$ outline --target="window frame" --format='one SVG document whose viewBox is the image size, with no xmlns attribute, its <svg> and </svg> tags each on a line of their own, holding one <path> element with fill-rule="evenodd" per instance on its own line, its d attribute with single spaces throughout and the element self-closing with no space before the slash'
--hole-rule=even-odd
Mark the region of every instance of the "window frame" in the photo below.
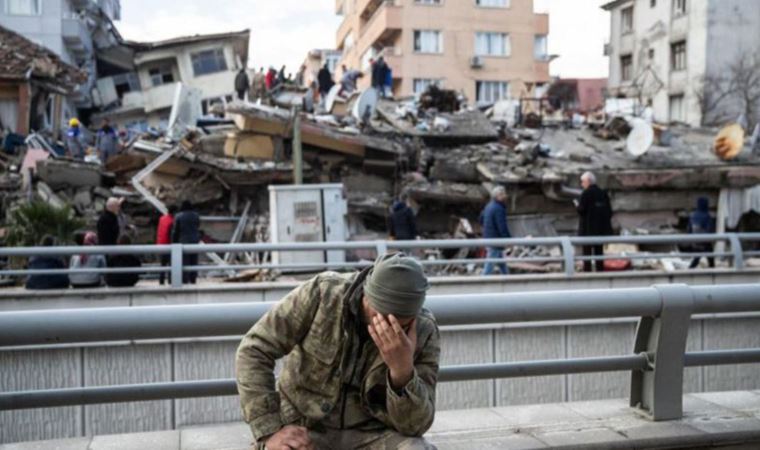
<svg viewBox="0 0 760 450">
<path fill-rule="evenodd" d="M 413 52 L 416 54 L 440 55 L 444 54 L 444 35 L 442 30 L 426 29 L 414 29 L 413 32 Z M 437 51 L 427 51 L 423 50 L 422 41 L 422 33 L 436 33 L 438 37 L 437 42 Z M 417 42 L 421 43 L 419 49 L 417 47 Z"/>
<path fill-rule="evenodd" d="M 443 6 L 445 0 L 414 0 L 414 5 L 423 6 L 432 6 L 434 7 L 439 6 Z"/>
<path fill-rule="evenodd" d="M 193 69 L 193 75 L 197 78 L 202 76 L 211 75 L 223 72 L 230 71 L 228 63 L 227 65 L 226 55 L 223 47 L 217 47 L 213 48 L 209 48 L 190 53 L 191 64 Z M 196 65 L 196 58 L 198 58 L 205 53 L 211 53 L 215 54 L 215 59 L 217 63 L 222 62 L 223 64 L 219 66 L 219 70 L 205 71 L 203 73 L 199 73 L 197 69 L 201 66 Z"/>
<path fill-rule="evenodd" d="M 512 53 L 511 42 L 511 37 L 510 33 L 501 32 L 475 31 L 474 50 L 474 55 L 481 57 L 506 58 L 510 58 Z M 492 40 L 496 35 L 502 39 L 502 45 L 503 53 L 491 53 L 492 45 Z M 480 36 L 484 36 L 487 40 L 488 53 L 479 53 L 479 44 L 478 46 Z"/>
<path fill-rule="evenodd" d="M 173 67 L 168 63 L 154 66 L 148 68 L 148 73 L 151 83 L 151 87 L 157 87 L 169 84 L 175 83 Z M 156 84 L 154 77 L 160 77 L 161 81 L 160 83 Z M 171 81 L 166 81 L 165 78 L 167 75 L 171 77 Z M 150 73 L 153 71 L 157 71 L 157 74 Z"/>
<path fill-rule="evenodd" d="M 621 34 L 628 34 L 633 33 L 634 25 L 634 6 L 632 5 L 621 9 Z M 629 16 L 630 21 L 625 20 Z"/>
<path fill-rule="evenodd" d="M 483 1 L 490 1 L 488 0 L 475 0 L 475 6 L 479 8 L 503 9 L 510 9 L 511 7 L 511 0 L 489 0 L 492 1 L 502 1 L 506 4 L 502 5 L 485 5 L 480 3 Z"/>
<path fill-rule="evenodd" d="M 412 90 L 414 95 L 418 95 L 423 93 L 429 86 L 434 85 L 440 87 L 444 86 L 444 78 L 412 78 Z M 417 87 L 418 83 L 424 84 L 424 88 L 418 92 Z"/>
<path fill-rule="evenodd" d="M 633 80 L 633 55 L 631 54 L 620 55 L 620 76 L 621 82 L 627 82 Z M 624 64 L 627 60 L 628 64 Z"/>
<path fill-rule="evenodd" d="M 682 40 L 680 41 L 670 43 L 671 53 L 671 61 L 670 68 L 672 72 L 677 72 L 686 70 L 688 66 L 688 55 L 687 40 Z"/>
<path fill-rule="evenodd" d="M 677 94 L 669 95 L 668 100 L 668 117 L 669 123 L 677 122 L 684 123 L 686 122 L 686 96 L 682 93 Z M 675 119 L 673 116 L 673 104 L 675 99 L 679 99 L 680 103 L 680 109 L 679 113 L 680 117 Z"/>
<path fill-rule="evenodd" d="M 688 0 L 672 0 L 672 12 L 674 17 L 679 17 L 684 16 L 688 14 Z"/>
<path fill-rule="evenodd" d="M 508 99 L 511 97 L 510 92 L 511 83 L 509 81 L 497 80 L 476 80 L 475 93 L 475 102 L 479 105 L 483 105 L 492 104 L 502 100 Z M 492 86 L 490 94 L 494 93 L 493 87 L 499 86 L 498 87 L 501 94 L 500 98 L 495 98 L 491 95 L 489 100 L 480 98 L 481 88 L 483 84 Z"/>
<path fill-rule="evenodd" d="M 42 16 L 43 8 L 42 4 L 43 4 L 42 0 L 27 0 L 32 4 L 36 4 L 36 12 L 31 14 L 19 13 L 15 13 L 11 12 L 11 4 L 9 0 L 5 0 L 4 9 L 4 13 L 9 16 L 18 17 L 35 17 Z"/>
<path fill-rule="evenodd" d="M 534 45 L 533 47 L 534 59 L 538 61 L 549 61 L 548 42 L 548 34 L 534 34 Z M 536 51 L 539 39 L 543 39 L 543 47 L 542 45 L 543 55 L 538 55 Z"/>
</svg>

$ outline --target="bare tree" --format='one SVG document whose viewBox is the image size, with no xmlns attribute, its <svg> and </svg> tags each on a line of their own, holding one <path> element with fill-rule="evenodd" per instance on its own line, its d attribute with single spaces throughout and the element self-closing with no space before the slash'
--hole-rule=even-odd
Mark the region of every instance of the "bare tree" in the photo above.
<svg viewBox="0 0 760 450">
<path fill-rule="evenodd" d="M 722 107 L 724 103 L 735 91 L 735 86 L 731 77 L 706 75 L 697 80 L 694 90 L 694 93 L 697 98 L 701 116 L 701 126 L 712 126 L 721 124 L 731 119 L 731 114 L 726 109 Z"/>
<path fill-rule="evenodd" d="M 751 53 L 741 53 L 735 58 L 733 63 L 729 64 L 721 75 L 707 75 L 699 79 L 696 83 L 694 92 L 697 97 L 702 118 L 700 123 L 704 126 L 721 125 L 736 119 L 739 114 L 743 114 L 751 130 L 760 118 L 760 59 Z"/>
<path fill-rule="evenodd" d="M 760 119 L 760 58 L 753 54 L 743 53 L 729 68 L 729 74 L 735 86 L 733 98 L 739 103 L 742 112 L 746 118 L 749 129 L 752 130 Z"/>
</svg>

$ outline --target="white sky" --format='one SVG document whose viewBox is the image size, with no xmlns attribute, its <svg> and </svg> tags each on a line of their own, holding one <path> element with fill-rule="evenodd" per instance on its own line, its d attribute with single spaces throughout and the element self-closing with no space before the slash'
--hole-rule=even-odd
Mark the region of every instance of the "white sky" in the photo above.
<svg viewBox="0 0 760 450">
<path fill-rule="evenodd" d="M 122 20 L 117 25 L 124 38 L 140 41 L 157 40 L 186 35 L 236 31 L 251 28 L 251 52 L 249 64 L 254 67 L 285 64 L 293 72 L 303 60 L 308 50 L 315 48 L 331 48 L 335 46 L 335 35 L 341 19 L 334 14 L 335 0 L 122 0 Z M 535 11 L 550 13 L 549 52 L 561 56 L 551 64 L 551 74 L 566 77 L 607 77 L 608 60 L 602 55 L 603 47 L 609 36 L 609 20 L 606 13 L 598 7 L 607 0 L 535 0 Z"/>
</svg>

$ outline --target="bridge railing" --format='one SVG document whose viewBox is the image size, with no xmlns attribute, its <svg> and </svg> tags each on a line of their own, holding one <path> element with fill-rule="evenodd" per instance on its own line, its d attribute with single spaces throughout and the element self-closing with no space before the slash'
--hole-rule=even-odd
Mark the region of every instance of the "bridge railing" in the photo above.
<svg viewBox="0 0 760 450">
<path fill-rule="evenodd" d="M 21 257 L 46 256 L 67 257 L 78 254 L 114 256 L 123 254 L 169 256 L 169 265 L 151 265 L 125 268 L 29 269 L 0 269 L 0 276 L 16 276 L 91 273 L 107 274 L 111 273 L 170 274 L 172 287 L 182 287 L 183 273 L 236 272 L 257 269 L 293 270 L 311 271 L 362 268 L 373 264 L 370 260 L 350 262 L 312 262 L 296 264 L 265 262 L 246 264 L 229 263 L 228 255 L 244 253 L 253 254 L 296 252 L 324 252 L 352 250 L 367 251 L 377 255 L 390 251 L 403 251 L 412 252 L 428 249 L 467 249 L 487 247 L 504 248 L 527 247 L 546 247 L 558 249 L 555 256 L 507 256 L 499 258 L 462 258 L 420 259 L 421 264 L 426 267 L 494 263 L 560 263 L 567 278 L 574 276 L 576 262 L 621 259 L 633 260 L 675 258 L 729 258 L 733 270 L 744 271 L 746 258 L 760 256 L 760 233 L 727 233 L 723 234 L 580 237 L 549 237 L 506 239 L 471 239 L 396 241 L 358 241 L 303 243 L 242 243 L 238 244 L 188 245 L 179 244 L 165 245 L 50 247 L 0 247 L 0 257 Z M 607 244 L 626 244 L 660 246 L 685 246 L 693 244 L 713 245 L 713 251 L 676 251 L 667 253 L 615 252 L 597 256 L 576 255 L 576 247 Z M 211 264 L 188 264 L 188 256 L 206 254 L 213 260 Z"/>
<path fill-rule="evenodd" d="M 682 415 L 683 377 L 684 367 L 760 363 L 760 348 L 690 352 L 686 352 L 686 340 L 692 315 L 705 314 L 760 312 L 760 284 L 723 286 L 663 285 L 629 289 L 430 296 L 426 303 L 442 326 L 584 319 L 605 319 L 639 317 L 634 346 L 629 354 L 611 356 L 441 367 L 439 378 L 442 382 L 596 372 L 630 371 L 631 376 L 630 405 L 641 410 L 653 420 L 679 419 Z M 226 304 L 82 309 L 11 312 L 0 313 L 0 348 L 38 345 L 43 344 L 82 344 L 100 342 L 231 336 L 241 336 L 272 307 L 273 303 L 235 303 Z M 0 392 L 0 410 L 197 397 L 237 395 L 235 381 L 230 379 L 8 392 Z"/>
</svg>

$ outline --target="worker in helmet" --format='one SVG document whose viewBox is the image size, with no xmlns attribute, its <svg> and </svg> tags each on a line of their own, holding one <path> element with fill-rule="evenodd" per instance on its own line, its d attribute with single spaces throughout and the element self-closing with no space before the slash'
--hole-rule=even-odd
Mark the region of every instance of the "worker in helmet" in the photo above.
<svg viewBox="0 0 760 450">
<path fill-rule="evenodd" d="M 76 159 L 84 159 L 85 153 L 85 147 L 82 141 L 82 135 L 80 127 L 80 122 L 76 117 L 69 120 L 69 126 L 66 137 L 66 149 L 68 155 Z"/>
</svg>

